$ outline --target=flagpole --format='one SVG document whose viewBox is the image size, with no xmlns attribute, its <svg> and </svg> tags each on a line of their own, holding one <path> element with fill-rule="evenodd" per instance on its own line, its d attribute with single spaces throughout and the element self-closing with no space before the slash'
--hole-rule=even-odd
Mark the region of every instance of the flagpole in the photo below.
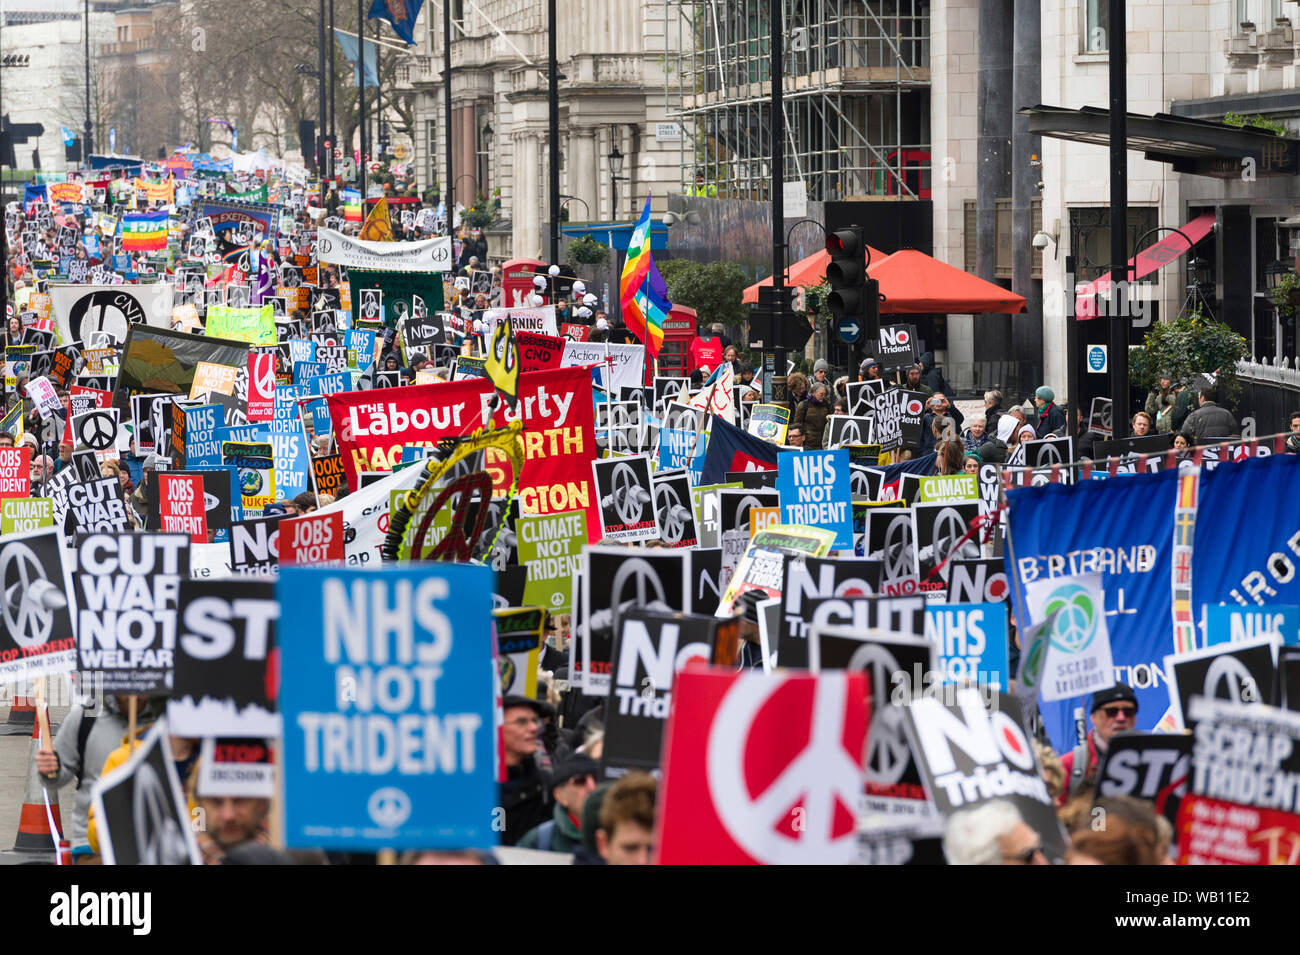
<svg viewBox="0 0 1300 955">
<path fill-rule="evenodd" d="M 359 94 L 359 150 L 358 179 L 361 197 L 362 220 L 364 224 L 367 195 L 366 170 L 367 137 L 366 132 L 366 88 L 364 47 L 367 41 L 364 35 L 364 23 L 363 0 L 357 0 L 358 34 L 358 48 L 357 79 Z"/>
</svg>

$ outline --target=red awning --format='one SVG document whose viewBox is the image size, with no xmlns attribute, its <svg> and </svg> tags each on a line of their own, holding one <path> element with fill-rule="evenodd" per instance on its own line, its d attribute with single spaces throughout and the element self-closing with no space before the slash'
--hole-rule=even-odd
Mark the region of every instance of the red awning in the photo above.
<svg viewBox="0 0 1300 955">
<path fill-rule="evenodd" d="M 1182 227 L 1181 231 L 1191 241 L 1191 245 L 1177 232 L 1170 232 L 1160 241 L 1145 249 L 1129 260 L 1129 270 L 1135 272 L 1134 281 L 1152 273 L 1183 255 L 1213 231 L 1216 219 L 1215 213 L 1209 212 L 1201 215 Z M 1095 296 L 1106 292 L 1111 286 L 1111 274 L 1107 273 L 1076 292 L 1075 310 L 1077 319 L 1081 321 L 1097 317 Z"/>
<path fill-rule="evenodd" d="M 880 304 L 881 314 L 928 314 L 1021 313 L 1027 311 L 1025 298 L 1009 290 L 940 261 L 920 251 L 904 249 L 872 264 L 868 271 L 869 277 L 878 281 L 880 293 L 887 297 Z"/>
<path fill-rule="evenodd" d="M 826 269 L 830 262 L 830 254 L 823 249 L 787 267 L 785 275 L 785 285 L 807 288 L 818 285 L 825 279 Z M 758 291 L 760 287 L 770 287 L 774 283 L 770 276 L 744 289 L 742 303 L 749 304 L 758 303 Z M 869 247 L 870 260 L 873 264 L 885 257 L 884 253 Z"/>
</svg>

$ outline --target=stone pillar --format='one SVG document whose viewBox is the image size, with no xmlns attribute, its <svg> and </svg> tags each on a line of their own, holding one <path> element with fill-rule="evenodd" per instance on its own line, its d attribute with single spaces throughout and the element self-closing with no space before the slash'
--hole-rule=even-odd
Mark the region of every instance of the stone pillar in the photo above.
<svg viewBox="0 0 1300 955">
<path fill-rule="evenodd" d="M 541 171 L 539 136 L 533 132 L 520 132 L 515 139 L 515 195 L 512 211 L 514 256 L 519 257 L 537 255 L 540 230 L 539 207 L 540 199 L 539 182 Z"/>
<path fill-rule="evenodd" d="M 1013 0 L 980 0 L 978 18 L 978 150 L 976 214 L 977 274 L 986 281 L 994 281 L 997 256 L 996 199 L 1010 196 L 1009 156 L 1012 132 Z M 1009 365 L 1002 364 L 1012 360 L 1010 318 L 1004 315 L 976 316 L 975 361 L 978 370 L 981 366 L 990 370 L 978 382 L 981 389 L 993 385 L 1008 386 Z"/>
<path fill-rule="evenodd" d="M 596 162 L 595 129 L 588 127 L 570 127 L 568 139 L 568 151 L 565 170 L 566 193 L 576 198 L 568 204 L 570 220 L 577 221 L 597 218 L 599 211 L 597 206 L 598 198 L 597 182 L 595 178 Z"/>
<path fill-rule="evenodd" d="M 1036 230 L 1033 224 L 1032 202 L 1039 194 L 1037 184 L 1041 168 L 1030 165 L 1032 154 L 1042 158 L 1042 137 L 1028 133 L 1028 117 L 1018 114 L 1019 107 L 1041 103 L 1041 10 L 1038 0 L 1031 0 L 1016 5 L 1013 33 L 1014 53 L 1011 170 L 1012 184 L 1012 289 L 1027 299 L 1028 314 L 1011 318 L 1013 357 L 1020 362 L 1038 368 L 1037 377 L 1041 378 L 1045 373 L 1043 362 L 1043 281 L 1032 279 L 1033 239 Z M 1051 382 L 1060 395 L 1066 394 L 1066 382 Z"/>
</svg>

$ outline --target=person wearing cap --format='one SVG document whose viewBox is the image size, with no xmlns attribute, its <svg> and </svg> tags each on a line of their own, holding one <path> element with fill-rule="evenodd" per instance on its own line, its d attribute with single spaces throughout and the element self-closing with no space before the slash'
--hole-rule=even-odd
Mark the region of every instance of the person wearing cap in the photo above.
<svg viewBox="0 0 1300 955">
<path fill-rule="evenodd" d="M 880 365 L 874 358 L 866 358 L 860 363 L 858 381 L 876 380 L 880 380 Z"/>
<path fill-rule="evenodd" d="M 582 827 L 583 805 L 589 794 L 596 788 L 600 765 L 588 755 L 574 754 L 557 764 L 551 778 L 550 788 L 554 806 L 551 819 L 534 827 L 516 844 L 521 848 L 555 852 L 575 852 L 582 844 Z"/>
<path fill-rule="evenodd" d="M 1174 390 L 1174 377 L 1171 371 L 1166 370 L 1161 372 L 1157 387 L 1150 390 L 1144 405 L 1144 410 L 1155 424 L 1157 433 L 1168 433 L 1172 430 L 1171 423 L 1172 410 L 1177 396 Z"/>
<path fill-rule="evenodd" d="M 1067 422 L 1063 411 L 1054 403 L 1055 393 L 1049 386 L 1039 386 L 1034 395 L 1033 402 L 1038 416 L 1035 425 L 1035 431 L 1037 438 L 1041 439 L 1050 435 L 1063 437 L 1066 433 Z"/>
<path fill-rule="evenodd" d="M 1109 743 L 1116 733 L 1135 729 L 1138 704 L 1134 690 L 1126 683 L 1117 683 L 1112 687 L 1093 693 L 1090 710 L 1093 728 L 1075 749 L 1061 756 L 1062 767 L 1067 783 L 1058 801 L 1063 805 L 1072 797 L 1094 782 L 1101 755 L 1107 751 Z"/>
<path fill-rule="evenodd" d="M 401 378 L 408 382 L 413 381 L 417 373 L 427 367 L 430 363 L 428 356 L 422 352 L 416 351 L 411 353 L 409 366 L 401 372 Z"/>
<path fill-rule="evenodd" d="M 524 696 L 509 695 L 503 701 L 504 715 L 502 733 L 503 751 L 508 779 L 499 786 L 500 807 L 504 813 L 504 828 L 501 833 L 502 845 L 514 846 L 531 830 L 551 818 L 549 782 L 539 762 L 542 723 L 547 711 L 546 705 Z"/>
</svg>

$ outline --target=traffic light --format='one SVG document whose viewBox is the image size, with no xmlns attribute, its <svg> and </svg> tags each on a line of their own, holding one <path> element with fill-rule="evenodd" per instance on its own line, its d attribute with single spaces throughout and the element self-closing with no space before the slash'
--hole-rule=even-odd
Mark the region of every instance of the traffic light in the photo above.
<svg viewBox="0 0 1300 955">
<path fill-rule="evenodd" d="M 860 227 L 853 226 L 828 234 L 825 247 L 831 259 L 827 267 L 826 275 L 830 289 L 826 302 L 831 313 L 837 322 L 844 318 L 862 317 L 866 300 L 866 248 Z"/>
</svg>

